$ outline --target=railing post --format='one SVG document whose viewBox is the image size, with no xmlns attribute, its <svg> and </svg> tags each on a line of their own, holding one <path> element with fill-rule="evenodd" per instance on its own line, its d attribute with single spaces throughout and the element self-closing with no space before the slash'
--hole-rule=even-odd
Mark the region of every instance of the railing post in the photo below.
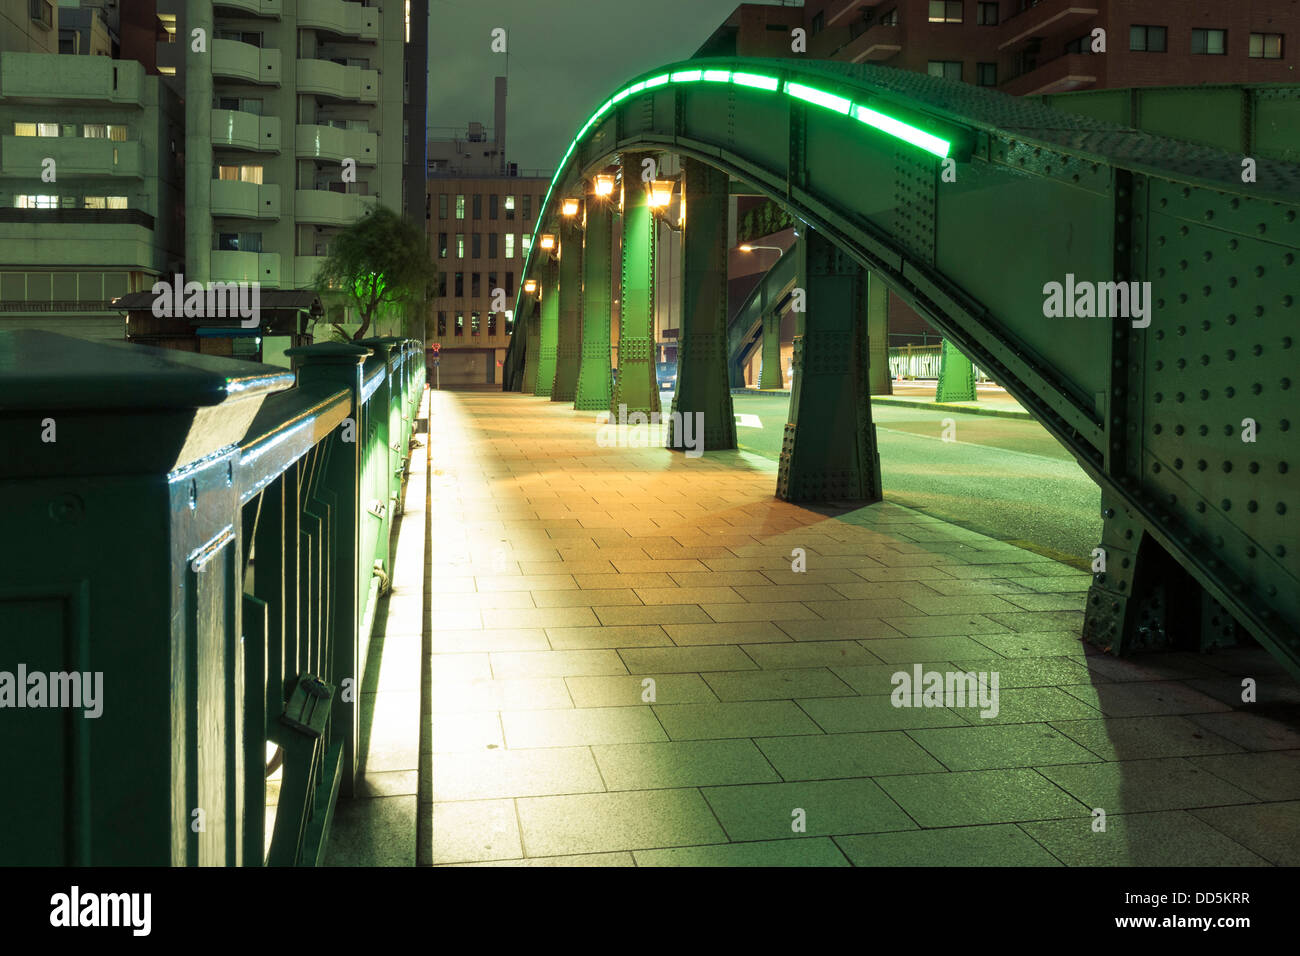
<svg viewBox="0 0 1300 956">
<path fill-rule="evenodd" d="M 331 436 L 322 478 L 324 486 L 335 493 L 338 511 L 334 525 L 339 530 L 334 550 L 337 566 L 334 578 L 335 591 L 331 605 L 331 674 L 338 685 L 351 678 L 352 694 L 335 691 L 332 722 L 335 734 L 341 731 L 344 740 L 342 794 L 352 796 L 358 764 L 359 712 L 365 641 L 359 630 L 362 610 L 359 582 L 362 570 L 360 540 L 361 503 L 360 440 L 364 440 L 362 406 L 362 366 L 371 350 L 352 344 L 331 342 L 292 348 L 285 352 L 293 359 L 300 386 L 324 385 L 349 388 L 353 397 L 353 416 L 340 433 Z"/>
</svg>

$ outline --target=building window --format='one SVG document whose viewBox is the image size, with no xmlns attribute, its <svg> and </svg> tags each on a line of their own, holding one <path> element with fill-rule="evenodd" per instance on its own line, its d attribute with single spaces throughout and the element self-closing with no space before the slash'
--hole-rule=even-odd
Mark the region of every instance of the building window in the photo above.
<svg viewBox="0 0 1300 956">
<path fill-rule="evenodd" d="M 459 232 L 456 236 L 456 247 L 457 249 L 456 256 L 459 260 L 465 258 L 465 234 Z"/>
<path fill-rule="evenodd" d="M 930 0 L 928 20 L 932 23 L 961 23 L 963 19 L 961 0 Z"/>
<path fill-rule="evenodd" d="M 499 217 L 499 196 L 495 194 L 491 194 L 489 197 L 489 220 L 497 220 Z"/>
<path fill-rule="evenodd" d="M 505 220 L 512 221 L 515 219 L 515 197 L 511 194 L 504 197 Z"/>
<path fill-rule="evenodd" d="M 814 36 L 820 33 L 824 29 L 825 23 L 824 12 L 819 12 L 812 18 L 811 25 L 812 33 Z"/>
<path fill-rule="evenodd" d="M 531 211 L 532 201 L 532 195 L 524 195 L 522 198 L 522 218 L 526 221 L 531 219 L 532 215 Z"/>
<path fill-rule="evenodd" d="M 470 294 L 472 298 L 477 298 L 481 296 L 481 273 L 475 272 L 471 274 L 471 292 Z"/>
<path fill-rule="evenodd" d="M 488 233 L 488 259 L 494 259 L 498 258 L 498 234 L 494 233 Z"/>
<path fill-rule="evenodd" d="M 489 295 L 494 295 L 495 291 L 498 287 L 497 281 L 498 277 L 498 273 L 494 271 L 489 271 L 487 279 L 487 289 Z"/>
<path fill-rule="evenodd" d="M 472 218 L 475 220 L 482 220 L 482 194 L 475 194 L 472 198 Z"/>
<path fill-rule="evenodd" d="M 83 138 L 107 139 L 113 141 L 124 142 L 127 138 L 127 126 L 119 124 L 83 124 Z"/>
<path fill-rule="evenodd" d="M 512 271 L 505 272 L 506 278 L 505 290 L 507 298 L 513 297 L 515 293 L 514 284 L 514 279 L 515 273 Z"/>
<path fill-rule="evenodd" d="M 1218 29 L 1192 29 L 1191 34 L 1191 54 L 1226 55 L 1226 31 Z"/>
<path fill-rule="evenodd" d="M 1142 52 L 1166 52 L 1167 29 L 1162 26 L 1132 25 L 1130 29 L 1130 50 Z"/>
<path fill-rule="evenodd" d="M 977 5 L 977 25 L 997 25 L 999 22 L 999 5 L 995 2 L 979 2 Z"/>
<path fill-rule="evenodd" d="M 448 233 L 444 232 L 440 232 L 438 235 L 438 240 L 439 258 L 448 258 Z"/>
<path fill-rule="evenodd" d="M 448 199 L 448 194 L 443 193 L 439 195 L 439 219 L 448 219 L 448 208 L 449 204 Z"/>
<path fill-rule="evenodd" d="M 506 233 L 504 236 L 504 259 L 511 259 L 514 257 L 515 233 Z"/>
<path fill-rule="evenodd" d="M 996 63 L 977 63 L 977 84 L 981 86 L 993 87 L 997 85 L 997 67 Z"/>
<path fill-rule="evenodd" d="M 927 71 L 929 75 L 955 80 L 962 80 L 962 61 L 938 61 L 930 60 Z"/>
<path fill-rule="evenodd" d="M 464 315 L 462 312 L 458 312 L 456 316 L 455 336 L 459 337 L 464 335 Z"/>
<path fill-rule="evenodd" d="M 1282 57 L 1283 41 L 1283 34 L 1261 33 L 1251 33 L 1249 39 L 1249 58 L 1279 59 Z"/>
<path fill-rule="evenodd" d="M 477 259 L 481 258 L 482 252 L 482 234 L 476 232 L 471 235 L 471 252 L 472 258 Z"/>
<path fill-rule="evenodd" d="M 446 336 L 447 316 L 446 311 L 438 311 L 437 316 L 437 334 L 439 338 Z"/>
<path fill-rule="evenodd" d="M 260 165 L 246 165 L 242 166 L 217 166 L 218 175 L 217 179 L 225 181 L 238 181 L 247 183 L 262 184 L 264 167 Z"/>
<path fill-rule="evenodd" d="M 1064 51 L 1068 54 L 1089 54 L 1091 51 L 1091 39 L 1089 35 L 1083 35 L 1065 44 Z"/>
<path fill-rule="evenodd" d="M 457 194 L 456 199 L 456 219 L 460 220 L 464 220 L 466 211 L 465 196 L 462 194 Z"/>
<path fill-rule="evenodd" d="M 444 272 L 440 272 L 438 276 L 438 296 L 441 298 L 446 298 L 448 294 L 447 274 Z"/>
<path fill-rule="evenodd" d="M 527 256 L 531 249 L 532 233 L 523 233 L 521 236 L 521 256 Z"/>
<path fill-rule="evenodd" d="M 53 29 L 54 16 L 52 0 L 30 0 L 29 6 L 30 18 L 48 29 Z"/>
<path fill-rule="evenodd" d="M 899 17 L 897 7 L 882 15 L 880 22 L 881 25 L 890 26 L 897 26 L 899 23 Z"/>
<path fill-rule="evenodd" d="M 216 251 L 234 251 L 262 253 L 262 233 L 218 233 Z"/>
<path fill-rule="evenodd" d="M 454 279 L 454 297 L 463 299 L 465 286 L 463 272 L 456 272 Z"/>
<path fill-rule="evenodd" d="M 480 312 L 474 310 L 471 314 L 471 336 L 477 336 L 480 334 Z"/>
<path fill-rule="evenodd" d="M 29 209 L 59 209 L 59 196 L 42 194 L 40 195 L 15 195 L 15 207 Z"/>
<path fill-rule="evenodd" d="M 488 312 L 488 337 L 495 336 L 497 331 L 497 312 Z"/>
</svg>

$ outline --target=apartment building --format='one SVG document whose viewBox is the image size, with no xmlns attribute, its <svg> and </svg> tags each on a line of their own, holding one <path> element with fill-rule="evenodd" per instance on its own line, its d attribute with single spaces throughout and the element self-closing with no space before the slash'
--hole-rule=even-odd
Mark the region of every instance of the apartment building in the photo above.
<svg viewBox="0 0 1300 956">
<path fill-rule="evenodd" d="M 435 378 L 447 384 L 500 383 L 504 357 L 514 326 L 514 306 L 518 281 L 534 232 L 538 213 L 552 176 L 549 170 L 520 170 L 506 159 L 506 77 L 496 77 L 494 85 L 494 125 L 490 129 L 480 122 L 430 132 L 439 135 L 428 142 L 427 220 L 431 251 L 440 274 L 437 295 L 431 309 L 428 345 L 439 344 L 440 356 Z"/>
<path fill-rule="evenodd" d="M 59 45 L 59 10 L 54 0 L 0 0 L 0 52 L 28 52 L 57 53 Z"/>
<path fill-rule="evenodd" d="M 180 233 L 135 238 L 134 273 L 102 291 L 105 298 L 149 288 L 155 278 L 181 272 L 189 282 L 258 282 L 266 290 L 309 290 L 334 235 L 381 202 L 419 222 L 424 201 L 428 0 L 361 0 L 133 0 L 121 18 L 121 59 L 85 55 L 26 61 L 37 53 L 2 54 L 0 74 L 0 282 L 17 283 L 8 270 L 43 263 L 45 274 L 79 275 L 101 258 L 126 256 L 120 235 L 59 234 L 69 213 L 112 212 L 149 232 L 161 221 Z M 238 340 L 238 331 L 205 336 L 199 327 L 178 336 L 174 321 L 133 313 L 128 337 L 198 350 L 281 361 L 287 337 L 274 348 Z M 37 189 L 46 136 L 57 135 L 62 154 L 82 161 L 68 169 L 103 185 L 95 194 L 69 179 Z M 27 296 L 45 297 L 45 279 L 24 280 Z M 374 332 L 397 331 L 401 316 L 391 315 Z M 37 139 L 14 146 L 10 141 L 28 135 L 35 121 Z M 335 309 L 327 318 L 347 325 L 351 317 Z M 22 229 L 6 221 L 18 213 Z"/>
</svg>

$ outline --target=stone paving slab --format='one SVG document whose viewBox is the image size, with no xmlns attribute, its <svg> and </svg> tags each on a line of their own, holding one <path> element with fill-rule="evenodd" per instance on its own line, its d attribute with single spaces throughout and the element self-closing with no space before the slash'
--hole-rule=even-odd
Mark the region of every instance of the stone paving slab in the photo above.
<svg viewBox="0 0 1300 956">
<path fill-rule="evenodd" d="M 888 502 L 850 510 L 802 507 L 774 499 L 775 465 L 734 451 L 689 458 L 660 448 L 603 447 L 592 415 L 529 395 L 443 392 L 430 395 L 435 611 L 421 621 L 422 593 L 407 576 L 390 603 L 384 659 L 362 689 L 377 708 L 365 798 L 346 805 L 331 862 L 412 863 L 415 819 L 428 825 L 433 840 L 414 861 L 421 865 L 637 866 L 1056 865 L 1295 865 L 1300 844 L 1300 725 L 1293 683 L 1252 650 L 1112 658 L 1078 641 L 1089 574 Z M 927 699 L 906 683 L 918 675 L 998 674 L 997 716 L 982 717 L 978 700 Z M 413 786 L 415 754 L 377 738 L 429 720 L 419 799 Z M 409 656 L 425 632 L 433 678 L 418 712 Z M 1256 677 L 1270 696 L 1253 708 L 1231 694 L 1243 675 Z M 420 560 L 414 540 L 400 551 L 404 560 Z"/>
</svg>

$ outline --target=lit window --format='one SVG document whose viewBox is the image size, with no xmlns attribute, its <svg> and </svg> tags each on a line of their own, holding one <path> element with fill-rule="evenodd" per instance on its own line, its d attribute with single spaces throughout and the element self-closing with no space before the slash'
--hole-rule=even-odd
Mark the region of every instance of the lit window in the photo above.
<svg viewBox="0 0 1300 956">
<path fill-rule="evenodd" d="M 515 216 L 515 197 L 512 195 L 508 195 L 504 197 L 505 218 L 508 220 L 514 220 Z"/>
<path fill-rule="evenodd" d="M 504 233 L 504 258 L 509 259 L 514 258 L 515 238 L 515 234 L 511 233 Z"/>
<path fill-rule="evenodd" d="M 927 71 L 929 75 L 954 80 L 962 80 L 962 61 L 929 61 Z"/>
<path fill-rule="evenodd" d="M 14 136 L 24 136 L 35 137 L 37 134 L 37 124 L 33 123 L 19 122 L 15 122 L 14 127 Z"/>
<path fill-rule="evenodd" d="M 928 20 L 933 23 L 962 23 L 962 0 L 930 0 Z"/>
<path fill-rule="evenodd" d="M 1167 29 L 1161 26 L 1133 25 L 1130 29 L 1130 50 L 1142 52 L 1166 52 Z"/>
<path fill-rule="evenodd" d="M 1283 40 L 1283 34 L 1265 33 L 1251 33 L 1249 40 L 1249 58 L 1255 58 L 1278 59 L 1282 58 Z"/>
<path fill-rule="evenodd" d="M 465 212 L 466 210 L 465 197 L 462 193 L 456 196 L 456 219 L 462 220 L 465 219 Z"/>
<path fill-rule="evenodd" d="M 456 234 L 456 246 L 457 250 L 456 254 L 457 258 L 463 259 L 465 256 L 465 236 L 462 232 L 461 233 Z"/>
<path fill-rule="evenodd" d="M 1218 29 L 1192 29 L 1191 34 L 1191 54 L 1220 55 L 1226 55 L 1226 31 Z"/>
<path fill-rule="evenodd" d="M 995 2 L 979 2 L 977 5 L 977 25 L 997 25 L 999 21 L 999 5 Z"/>
</svg>

